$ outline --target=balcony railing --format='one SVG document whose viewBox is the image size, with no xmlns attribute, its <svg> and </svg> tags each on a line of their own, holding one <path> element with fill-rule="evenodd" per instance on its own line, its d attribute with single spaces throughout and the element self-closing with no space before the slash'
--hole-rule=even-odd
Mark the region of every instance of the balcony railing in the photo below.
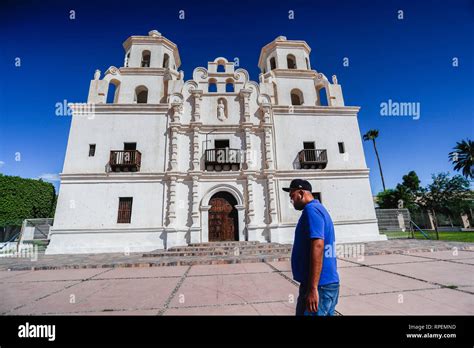
<svg viewBox="0 0 474 348">
<path fill-rule="evenodd" d="M 205 150 L 205 162 L 206 170 L 214 170 L 218 171 L 223 170 L 239 170 L 242 159 L 241 149 L 219 148 L 216 149 L 209 149 Z"/>
<path fill-rule="evenodd" d="M 110 158 L 109 163 L 111 170 L 116 172 L 127 171 L 139 171 L 141 164 L 141 153 L 137 150 L 110 150 Z"/>
<path fill-rule="evenodd" d="M 328 161 L 327 158 L 327 150 L 323 149 L 306 149 L 299 151 L 298 156 L 301 168 L 306 169 L 322 169 L 326 167 Z"/>
</svg>

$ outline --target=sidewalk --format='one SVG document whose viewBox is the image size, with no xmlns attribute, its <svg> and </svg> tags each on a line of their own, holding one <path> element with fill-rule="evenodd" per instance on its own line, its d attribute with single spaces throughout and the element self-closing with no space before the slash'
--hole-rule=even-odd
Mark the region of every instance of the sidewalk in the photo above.
<svg viewBox="0 0 474 348">
<path fill-rule="evenodd" d="M 0 313 L 4 315 L 54 314 L 109 315 L 293 315 L 298 291 L 297 283 L 291 280 L 290 261 L 278 261 L 209 265 L 193 265 L 162 267 L 130 267 L 30 270 L 6 270 L 12 260 L 2 259 L 0 263 L 3 269 L 0 273 Z M 453 250 L 450 243 L 428 241 L 423 247 L 445 250 L 430 252 L 415 252 L 420 245 L 403 245 L 398 241 L 378 242 L 378 255 L 374 245 L 368 247 L 364 258 L 339 258 L 338 265 L 341 281 L 341 291 L 337 311 L 344 315 L 450 315 L 474 315 L 474 249 L 471 243 L 457 243 Z M 97 267 L 105 264 L 94 258 Z M 35 262 L 53 262 L 41 259 Z M 57 265 L 65 266 L 57 260 Z M 86 259 L 82 257 L 83 267 Z M 106 258 L 110 256 L 95 256 Z"/>
</svg>

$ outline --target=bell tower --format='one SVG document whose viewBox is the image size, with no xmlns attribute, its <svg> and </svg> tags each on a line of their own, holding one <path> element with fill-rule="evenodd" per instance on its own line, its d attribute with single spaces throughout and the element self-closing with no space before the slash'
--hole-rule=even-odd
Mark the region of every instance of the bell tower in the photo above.
<svg viewBox="0 0 474 348">
<path fill-rule="evenodd" d="M 181 64 L 178 48 L 174 43 L 163 36 L 157 30 L 152 30 L 145 36 L 130 36 L 123 44 L 125 52 L 124 66 L 120 68 L 112 67 L 108 68 L 102 80 L 100 78 L 100 71 L 96 72 L 94 78 L 91 82 L 88 103 L 147 104 L 154 104 L 167 103 L 170 92 L 170 88 L 174 90 L 183 83 L 183 74 L 177 70 Z"/>
<path fill-rule="evenodd" d="M 180 58 L 178 52 L 177 46 L 172 42 L 163 36 L 156 29 L 149 32 L 148 36 L 130 36 L 123 44 L 125 51 L 125 56 L 124 67 L 135 68 L 164 68 L 176 72 L 181 64 Z"/>
<path fill-rule="evenodd" d="M 289 40 L 284 36 L 280 36 L 262 48 L 258 65 L 261 71 L 260 79 L 261 85 L 261 90 L 272 96 L 272 101 L 278 105 L 327 106 L 344 106 L 341 87 L 337 84 L 337 80 L 333 79 L 332 85 L 323 74 L 311 69 L 310 56 L 311 49 L 305 41 L 299 40 Z"/>
</svg>

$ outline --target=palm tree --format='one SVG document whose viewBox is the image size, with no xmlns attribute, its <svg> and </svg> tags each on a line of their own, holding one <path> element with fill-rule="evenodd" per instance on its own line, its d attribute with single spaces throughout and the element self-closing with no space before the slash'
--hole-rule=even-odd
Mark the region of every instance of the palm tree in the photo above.
<svg viewBox="0 0 474 348">
<path fill-rule="evenodd" d="M 468 139 L 456 143 L 453 151 L 449 153 L 449 159 L 454 165 L 454 170 L 458 171 L 462 171 L 462 175 L 468 179 L 474 179 L 474 142 Z"/>
<path fill-rule="evenodd" d="M 375 139 L 379 136 L 379 131 L 375 129 L 372 129 L 362 136 L 364 141 L 368 141 L 372 140 L 377 159 L 381 177 L 384 192 L 386 190 L 383 173 L 382 170 L 379 155 L 377 150 L 376 145 Z"/>
</svg>

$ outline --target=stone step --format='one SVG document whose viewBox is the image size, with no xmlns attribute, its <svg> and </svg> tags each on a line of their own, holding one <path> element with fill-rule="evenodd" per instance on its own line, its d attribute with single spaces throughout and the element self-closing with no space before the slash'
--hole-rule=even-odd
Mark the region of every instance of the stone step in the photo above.
<svg viewBox="0 0 474 348">
<path fill-rule="evenodd" d="M 13 268 L 16 270 L 41 270 L 64 269 L 107 268 L 120 268 L 143 267 L 156 267 L 179 266 L 206 265 L 229 264 L 249 263 L 268 262 L 289 261 L 291 257 L 287 254 L 261 254 L 263 255 L 243 256 L 220 256 L 202 257 L 174 258 L 170 257 L 160 258 L 150 258 L 149 261 L 121 262 L 112 263 L 90 264 L 72 263 L 65 265 L 43 265 L 39 264 L 34 266 L 28 265 L 18 265 Z"/>
<path fill-rule="evenodd" d="M 284 247 L 280 248 L 260 249 L 253 249 L 241 251 L 242 250 L 235 251 L 230 249 L 227 253 L 227 255 L 241 255 L 243 256 L 248 255 L 269 254 L 290 254 L 291 252 L 291 248 Z"/>
<path fill-rule="evenodd" d="M 258 241 L 223 241 L 221 242 L 216 242 L 196 243 L 191 243 L 187 246 L 193 247 L 206 246 L 212 246 L 210 245 L 219 246 L 236 246 L 243 245 L 241 246 L 247 245 L 251 245 L 266 244 L 268 243 L 261 243 Z"/>
<path fill-rule="evenodd" d="M 218 250 L 224 250 L 229 251 L 238 250 L 242 251 L 256 249 L 264 249 L 281 248 L 283 247 L 291 249 L 292 245 L 288 244 L 268 243 L 264 243 L 266 244 L 246 245 L 224 246 L 206 245 L 208 246 L 190 246 L 174 247 L 167 250 L 170 251 L 195 251 Z"/>
<path fill-rule="evenodd" d="M 176 265 L 201 265 L 224 264 L 251 263 L 260 262 L 268 262 L 289 261 L 291 257 L 286 254 L 260 254 L 262 255 L 244 256 L 233 256 L 213 258 L 207 258 L 185 259 L 177 261 Z M 168 261 L 164 261 L 160 266 L 166 266 L 173 265 L 173 263 L 169 263 Z"/>
<path fill-rule="evenodd" d="M 291 248 L 285 247 L 280 248 L 258 248 L 246 250 L 242 251 L 243 250 L 234 251 L 233 249 L 229 250 L 217 250 L 195 251 L 191 250 L 175 251 L 164 251 L 145 253 L 141 256 L 146 257 L 188 257 L 199 256 L 203 257 L 216 256 L 238 256 L 265 254 L 288 254 L 291 252 Z"/>
<path fill-rule="evenodd" d="M 198 257 L 176 258 L 178 257 L 150 258 L 148 265 L 151 266 L 163 266 L 186 265 L 203 265 L 218 264 L 241 263 L 267 262 L 282 261 L 288 261 L 292 258 L 289 254 L 285 254 L 272 253 L 270 254 L 244 255 L 235 256 L 233 255 L 220 256 Z"/>
<path fill-rule="evenodd" d="M 146 257 L 180 257 L 201 256 L 215 256 L 219 255 L 224 256 L 226 255 L 226 252 L 222 250 L 218 251 L 167 251 L 153 252 L 149 253 L 145 253 L 141 256 Z"/>
<path fill-rule="evenodd" d="M 180 252 L 178 253 L 185 252 L 187 253 L 192 252 L 210 252 L 208 253 L 217 252 L 222 252 L 226 255 L 237 254 L 245 254 L 268 253 L 287 253 L 292 251 L 291 247 L 274 247 L 270 248 L 260 248 L 238 249 L 223 249 L 199 250 L 173 250 L 169 252 Z"/>
</svg>

